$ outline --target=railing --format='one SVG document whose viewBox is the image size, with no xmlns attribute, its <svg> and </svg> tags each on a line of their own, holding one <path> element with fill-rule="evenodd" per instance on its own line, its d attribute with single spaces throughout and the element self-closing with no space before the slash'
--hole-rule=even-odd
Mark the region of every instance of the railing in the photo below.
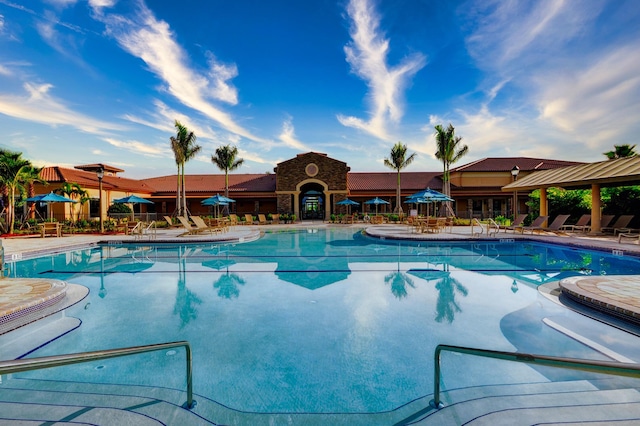
<svg viewBox="0 0 640 426">
<path fill-rule="evenodd" d="M 445 406 L 440 400 L 440 378 L 441 374 L 440 365 L 440 355 L 442 351 L 446 351 L 517 362 L 577 370 L 610 374 L 640 378 L 640 365 L 633 365 L 616 362 L 601 361 L 578 359 L 521 353 L 497 351 L 483 349 L 464 347 L 445 345 L 438 345 L 434 353 L 434 398 L 429 404 L 434 408 L 439 409 Z"/>
<path fill-rule="evenodd" d="M 192 354 L 189 342 L 185 341 L 172 342 L 141 346 L 98 351 L 34 358 L 4 361 L 0 361 L 0 375 L 70 365 L 93 361 L 145 353 L 154 351 L 179 347 L 185 347 L 186 357 L 187 395 L 187 400 L 183 406 L 185 409 L 192 409 L 196 403 L 193 399 L 192 366 Z"/>
</svg>

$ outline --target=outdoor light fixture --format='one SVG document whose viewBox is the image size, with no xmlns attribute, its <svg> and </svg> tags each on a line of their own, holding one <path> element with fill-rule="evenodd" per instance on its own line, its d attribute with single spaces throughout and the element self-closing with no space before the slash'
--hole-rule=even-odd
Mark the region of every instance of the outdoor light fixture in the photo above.
<svg viewBox="0 0 640 426">
<path fill-rule="evenodd" d="M 104 232 L 103 211 L 103 207 L 102 184 L 102 180 L 104 176 L 104 168 L 100 168 L 96 170 L 96 174 L 99 181 L 99 211 L 100 231 L 102 235 Z"/>
<path fill-rule="evenodd" d="M 515 222 L 518 212 L 517 191 L 517 190 L 517 188 L 514 192 L 514 203 L 513 208 L 514 216 L 513 218 Z M 517 178 L 520 171 L 519 167 L 516 164 L 511 170 L 511 174 L 513 177 L 513 182 L 517 181 Z"/>
</svg>

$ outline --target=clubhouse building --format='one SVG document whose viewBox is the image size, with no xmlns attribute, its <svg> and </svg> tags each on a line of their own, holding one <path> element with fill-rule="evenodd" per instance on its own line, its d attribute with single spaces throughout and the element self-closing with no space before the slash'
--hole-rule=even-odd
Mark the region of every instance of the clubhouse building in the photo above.
<svg viewBox="0 0 640 426">
<path fill-rule="evenodd" d="M 256 174 L 229 173 L 229 197 L 236 201 L 229 206 L 232 213 L 243 214 L 293 213 L 299 219 L 328 219 L 331 214 L 346 213 L 346 207 L 337 203 L 348 198 L 360 204 L 351 208 L 351 212 L 370 213 L 377 207 L 363 202 L 378 197 L 390 203 L 378 206 L 379 213 L 392 213 L 396 202 L 397 175 L 396 171 L 382 172 L 352 172 L 347 163 L 321 153 L 307 152 L 277 164 L 272 173 Z M 455 201 L 452 207 L 456 216 L 462 218 L 507 216 L 512 215 L 516 201 L 519 212 L 526 212 L 526 202 L 530 191 L 503 192 L 501 188 L 536 171 L 554 169 L 581 164 L 576 162 L 524 157 L 499 157 L 482 159 L 451 169 L 451 196 Z M 176 211 L 177 175 L 172 175 L 136 180 L 119 176 L 124 170 L 105 164 L 98 163 L 78 166 L 72 169 L 54 166 L 44 168 L 40 175 L 49 185 L 35 184 L 35 194 L 43 194 L 59 188 L 65 183 L 77 184 L 88 193 L 89 200 L 83 206 L 75 205 L 75 218 L 96 219 L 100 217 L 100 199 L 102 198 L 102 217 L 106 217 L 107 208 L 116 199 L 135 194 L 154 203 L 133 205 L 136 212 L 147 213 L 159 219 Z M 225 194 L 225 175 L 220 173 L 185 175 L 187 207 L 191 215 L 207 215 L 212 213 L 211 207 L 203 206 L 200 201 L 217 194 Z M 420 172 L 402 170 L 401 175 L 402 200 L 413 193 L 428 188 L 443 191 L 442 171 Z M 69 217 L 70 208 L 62 203 L 52 203 L 37 207 L 54 211 L 39 211 L 44 218 L 50 213 L 60 221 Z M 415 205 L 406 204 L 401 207 L 406 212 L 415 209 Z"/>
</svg>

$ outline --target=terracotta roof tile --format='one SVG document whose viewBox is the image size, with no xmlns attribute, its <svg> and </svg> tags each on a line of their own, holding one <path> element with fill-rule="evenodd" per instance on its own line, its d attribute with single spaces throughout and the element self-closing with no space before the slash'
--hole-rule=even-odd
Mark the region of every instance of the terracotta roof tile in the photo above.
<svg viewBox="0 0 640 426">
<path fill-rule="evenodd" d="M 372 191 L 376 190 L 395 191 L 397 184 L 397 172 L 359 173 L 350 172 L 348 175 L 348 187 L 350 191 Z M 438 190 L 442 189 L 441 172 L 401 172 L 401 187 L 403 192 L 415 192 L 428 187 Z"/>
<path fill-rule="evenodd" d="M 76 169 L 69 169 L 55 166 L 53 167 L 46 167 L 41 171 L 40 176 L 50 184 L 67 182 L 76 183 L 82 187 L 95 188 L 99 187 L 99 182 L 96 173 L 84 171 Z M 156 189 L 141 180 L 130 179 L 122 177 L 105 175 L 102 181 L 104 190 L 116 190 L 126 192 L 132 192 L 148 194 L 152 194 Z"/>
<path fill-rule="evenodd" d="M 229 188 L 230 194 L 237 192 L 275 192 L 276 182 L 276 174 L 229 174 Z M 185 175 L 187 193 L 220 193 L 224 192 L 225 184 L 225 178 L 224 174 L 209 174 L 205 175 Z M 175 194 L 178 176 L 174 175 L 165 176 L 141 180 L 155 189 L 157 193 L 171 193 Z"/>
</svg>

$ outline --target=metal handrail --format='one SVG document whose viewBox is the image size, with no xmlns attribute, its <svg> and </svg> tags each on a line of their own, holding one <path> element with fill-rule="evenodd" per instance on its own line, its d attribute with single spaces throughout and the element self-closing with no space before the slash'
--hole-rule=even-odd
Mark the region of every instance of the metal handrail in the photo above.
<svg viewBox="0 0 640 426">
<path fill-rule="evenodd" d="M 124 348 L 69 354 L 16 360 L 0 361 L 0 375 L 76 364 L 87 362 L 144 353 L 160 350 L 181 347 L 185 348 L 186 356 L 187 400 L 183 407 L 187 409 L 191 409 L 196 406 L 193 397 L 192 368 L 192 353 L 189 341 L 180 341 Z"/>
<path fill-rule="evenodd" d="M 640 378 L 640 365 L 633 365 L 617 362 L 589 360 L 521 353 L 500 351 L 447 345 L 438 345 L 435 350 L 434 355 L 434 398 L 429 404 L 434 408 L 439 409 L 445 406 L 440 400 L 440 355 L 442 351 L 447 351 L 511 361 L 584 371 L 588 371 L 632 377 Z"/>
</svg>

